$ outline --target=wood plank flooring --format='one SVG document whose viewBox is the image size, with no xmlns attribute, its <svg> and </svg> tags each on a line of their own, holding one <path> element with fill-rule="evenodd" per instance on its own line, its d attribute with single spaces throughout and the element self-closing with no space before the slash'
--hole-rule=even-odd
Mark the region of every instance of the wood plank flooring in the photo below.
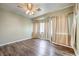
<svg viewBox="0 0 79 59">
<path fill-rule="evenodd" d="M 27 40 L 26 40 L 14 43 L 3 46 L 0 46 L 0 56 L 68 56 L 66 55 L 70 56 L 75 55 L 74 50 L 71 48 L 66 47 L 54 44 L 53 44 L 46 40 L 38 39 L 29 39 Z"/>
</svg>

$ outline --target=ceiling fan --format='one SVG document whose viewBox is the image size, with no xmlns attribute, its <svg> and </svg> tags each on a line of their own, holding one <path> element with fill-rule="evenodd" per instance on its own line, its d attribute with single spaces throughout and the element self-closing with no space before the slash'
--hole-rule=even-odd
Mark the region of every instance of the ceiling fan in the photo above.
<svg viewBox="0 0 79 59">
<path fill-rule="evenodd" d="M 37 5 L 30 3 L 22 3 L 17 6 L 17 7 L 21 8 L 27 13 L 25 14 L 32 15 L 33 15 L 37 12 L 41 11 L 41 8 L 37 7 Z"/>
</svg>

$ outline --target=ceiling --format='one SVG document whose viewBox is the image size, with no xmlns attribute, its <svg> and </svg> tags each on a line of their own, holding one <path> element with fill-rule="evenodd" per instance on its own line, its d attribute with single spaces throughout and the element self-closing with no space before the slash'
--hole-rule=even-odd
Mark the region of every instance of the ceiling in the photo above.
<svg viewBox="0 0 79 59">
<path fill-rule="evenodd" d="M 53 12 L 61 9 L 66 8 L 73 5 L 72 3 L 35 3 L 40 9 L 41 7 L 41 11 L 37 12 L 35 15 L 29 16 L 31 15 L 26 15 L 25 11 L 22 9 L 18 7 L 17 7 L 19 3 L 0 3 L 0 8 L 3 8 L 8 10 L 19 14 L 29 18 L 31 19 L 38 16 L 51 12 Z"/>
</svg>

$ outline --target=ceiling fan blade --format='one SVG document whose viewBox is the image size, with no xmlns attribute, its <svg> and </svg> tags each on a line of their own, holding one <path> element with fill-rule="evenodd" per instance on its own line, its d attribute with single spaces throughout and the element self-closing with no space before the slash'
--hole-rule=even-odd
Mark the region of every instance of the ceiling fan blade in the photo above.
<svg viewBox="0 0 79 59">
<path fill-rule="evenodd" d="M 40 11 L 41 11 L 41 8 L 38 8 L 35 10 Z"/>
<path fill-rule="evenodd" d="M 17 7 L 23 8 L 22 7 L 18 5 Z"/>
</svg>

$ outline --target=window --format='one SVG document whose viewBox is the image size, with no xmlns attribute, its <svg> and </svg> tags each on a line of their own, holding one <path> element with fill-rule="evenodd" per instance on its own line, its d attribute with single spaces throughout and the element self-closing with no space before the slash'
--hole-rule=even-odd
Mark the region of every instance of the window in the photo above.
<svg viewBox="0 0 79 59">
<path fill-rule="evenodd" d="M 40 33 L 43 33 L 44 31 L 44 24 L 46 23 L 40 23 Z"/>
</svg>

